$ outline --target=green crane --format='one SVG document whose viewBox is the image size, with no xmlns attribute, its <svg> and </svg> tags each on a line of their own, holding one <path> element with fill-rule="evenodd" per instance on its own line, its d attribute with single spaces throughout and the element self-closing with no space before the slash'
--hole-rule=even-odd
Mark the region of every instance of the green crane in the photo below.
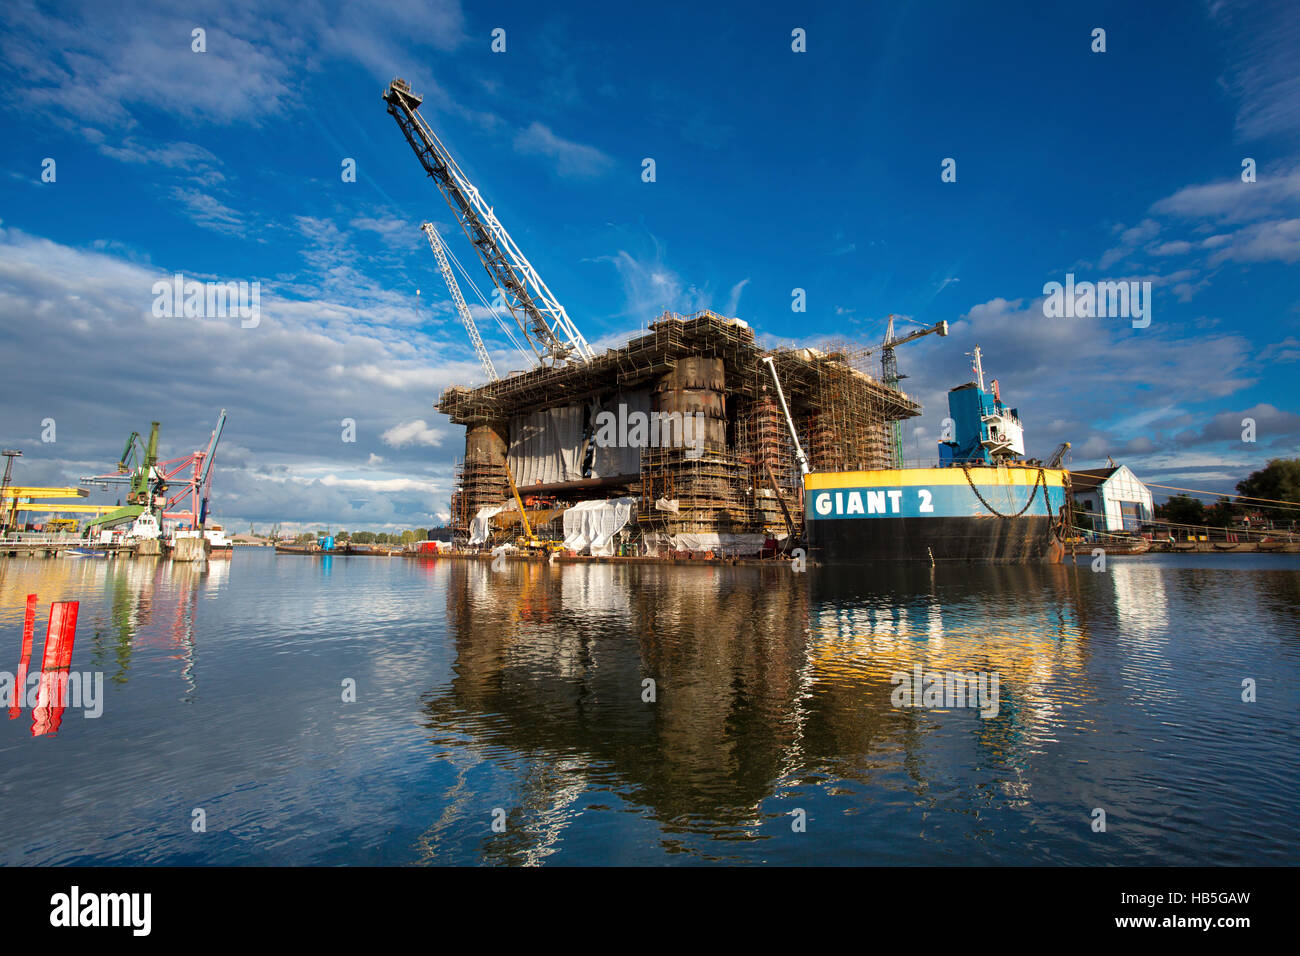
<svg viewBox="0 0 1300 956">
<path fill-rule="evenodd" d="M 142 445 L 140 433 L 133 431 L 125 443 L 122 454 L 116 466 L 117 475 L 87 476 L 80 480 L 90 482 L 125 482 L 130 484 L 125 505 L 87 523 L 86 530 L 115 527 L 132 521 L 144 512 L 153 510 L 153 498 L 164 491 L 165 487 L 155 473 L 160 422 L 154 421 L 151 426 L 147 444 Z"/>
</svg>

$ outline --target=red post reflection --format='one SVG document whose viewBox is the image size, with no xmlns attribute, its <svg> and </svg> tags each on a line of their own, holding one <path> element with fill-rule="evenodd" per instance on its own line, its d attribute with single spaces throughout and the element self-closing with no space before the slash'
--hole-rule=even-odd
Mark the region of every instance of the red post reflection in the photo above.
<svg viewBox="0 0 1300 956">
<path fill-rule="evenodd" d="M 20 715 L 26 694 L 26 682 L 34 636 L 34 625 L 37 600 L 37 594 L 28 594 L 26 604 L 19 666 L 17 672 L 13 700 L 9 710 L 9 719 L 15 719 Z"/>
<path fill-rule="evenodd" d="M 74 644 L 79 602 L 56 602 L 51 605 L 43 658 L 37 705 L 33 710 L 32 736 L 58 733 L 66 703 L 66 693 L 69 669 Z"/>
</svg>

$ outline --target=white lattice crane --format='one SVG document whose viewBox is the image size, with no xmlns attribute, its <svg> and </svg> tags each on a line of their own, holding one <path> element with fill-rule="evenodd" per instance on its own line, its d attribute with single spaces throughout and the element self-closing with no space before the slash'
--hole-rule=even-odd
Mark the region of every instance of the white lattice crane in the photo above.
<svg viewBox="0 0 1300 956">
<path fill-rule="evenodd" d="M 539 360 L 585 362 L 594 358 L 594 352 L 535 269 L 530 264 L 498 219 L 418 111 L 423 98 L 411 92 L 409 82 L 395 78 L 382 97 L 428 175 L 434 180 L 498 289 L 504 302 Z"/>
<path fill-rule="evenodd" d="M 490 381 L 497 381 L 499 377 L 489 355 L 452 271 L 441 239 L 438 235 L 433 223 L 426 221 L 421 226 L 437 259 L 440 270 L 477 355 L 483 366 Z"/>
</svg>

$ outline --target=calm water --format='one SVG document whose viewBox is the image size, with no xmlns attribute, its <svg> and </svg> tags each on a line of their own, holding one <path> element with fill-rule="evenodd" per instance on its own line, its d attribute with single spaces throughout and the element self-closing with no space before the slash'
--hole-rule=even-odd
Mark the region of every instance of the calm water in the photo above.
<svg viewBox="0 0 1300 956">
<path fill-rule="evenodd" d="M 56 735 L 34 736 L 31 710 L 0 724 L 0 863 L 290 864 L 1039 863 L 1294 864 L 1300 861 L 1300 556 L 1185 556 L 1113 558 L 1105 574 L 1080 567 L 793 574 L 784 568 L 533 567 L 367 558 L 304 558 L 244 549 L 202 575 L 186 564 L 98 559 L 0 559 L 0 670 L 17 671 L 25 594 L 40 595 L 35 653 L 38 668 L 50 600 L 81 601 L 72 670 L 104 673 L 103 716 L 92 720 L 69 708 Z M 999 713 L 893 707 L 891 674 L 925 670 L 987 672 L 999 676 Z M 1256 681 L 1257 703 L 1241 701 L 1245 678 Z M 1093 808 L 1105 809 L 1106 833 L 1093 832 Z M 206 833 L 192 832 L 195 808 L 206 814 Z M 357 702 L 342 701 L 346 679 L 356 681 Z M 656 701 L 643 702 L 644 679 L 655 680 Z"/>
</svg>

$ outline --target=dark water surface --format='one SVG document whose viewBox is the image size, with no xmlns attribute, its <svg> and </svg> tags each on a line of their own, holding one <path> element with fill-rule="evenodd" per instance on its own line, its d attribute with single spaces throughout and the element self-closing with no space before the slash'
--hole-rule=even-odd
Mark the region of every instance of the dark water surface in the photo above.
<svg viewBox="0 0 1300 956">
<path fill-rule="evenodd" d="M 188 565 L 128 559 L 0 559 L 0 671 L 17 671 L 25 595 L 40 595 L 33 668 L 39 667 L 50 600 L 81 601 L 72 670 L 104 674 L 103 715 L 94 720 L 69 707 L 56 735 L 34 736 L 31 710 L 0 722 L 0 863 L 562 864 L 763 863 L 1295 864 L 1300 861 L 1300 556 L 1180 555 L 1113 558 L 1104 574 L 1076 567 L 791 572 L 786 568 L 535 566 L 371 558 L 310 558 L 244 549 L 201 574 Z M 930 670 L 997 674 L 999 711 L 894 707 L 892 674 Z M 1254 680 L 1258 701 L 1242 702 L 1245 679 Z M 342 701 L 346 679 L 356 681 L 357 702 Z M 1094 809 L 1105 810 L 1106 832 L 1094 832 Z M 195 809 L 206 815 L 206 832 L 192 832 Z M 654 679 L 655 702 L 643 701 L 645 679 Z"/>
</svg>

